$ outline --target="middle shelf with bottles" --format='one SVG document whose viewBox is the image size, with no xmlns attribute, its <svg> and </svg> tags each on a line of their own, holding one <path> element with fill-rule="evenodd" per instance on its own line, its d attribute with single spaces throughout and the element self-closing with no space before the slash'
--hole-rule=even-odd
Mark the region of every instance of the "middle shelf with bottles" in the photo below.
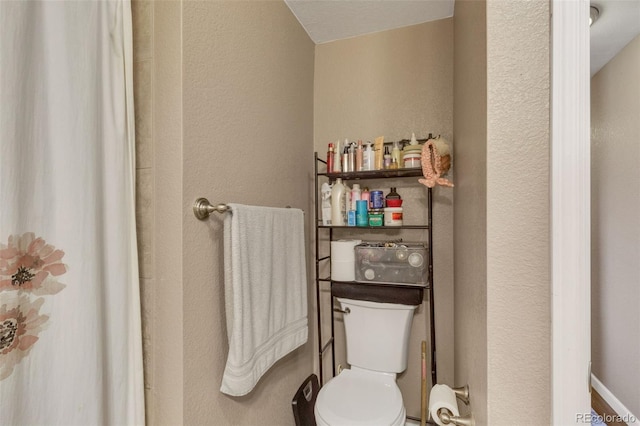
<svg viewBox="0 0 640 426">
<path fill-rule="evenodd" d="M 428 224 L 421 220 L 405 220 L 404 198 L 397 190 L 398 181 L 408 181 L 404 178 L 421 176 L 416 170 L 409 169 L 387 170 L 360 172 L 336 173 L 316 173 L 316 188 L 320 190 L 320 209 L 318 217 L 318 226 L 322 228 L 331 228 L 336 229 L 347 228 L 390 229 L 428 229 Z M 383 179 L 391 181 L 390 186 L 383 188 L 376 183 Z M 328 179 L 318 186 L 318 180 L 321 176 Z M 316 157 L 316 162 L 324 162 Z"/>
</svg>

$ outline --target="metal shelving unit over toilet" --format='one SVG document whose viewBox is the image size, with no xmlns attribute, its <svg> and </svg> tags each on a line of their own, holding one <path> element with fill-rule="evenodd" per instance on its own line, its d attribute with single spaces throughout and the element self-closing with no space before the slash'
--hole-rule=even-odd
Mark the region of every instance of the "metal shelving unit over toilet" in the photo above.
<svg viewBox="0 0 640 426">
<path fill-rule="evenodd" d="M 423 225 L 407 225 L 390 227 L 380 226 L 371 227 L 335 226 L 322 225 L 321 214 L 321 204 L 319 198 L 319 177 L 326 177 L 331 183 L 339 177 L 345 181 L 377 179 L 385 179 L 415 177 L 422 177 L 422 172 L 420 168 L 408 169 L 384 170 L 337 173 L 328 173 L 319 171 L 319 163 L 326 169 L 326 161 L 318 157 L 317 151 L 314 155 L 315 213 L 315 272 L 318 342 L 318 353 L 320 384 L 324 384 L 323 359 L 325 352 L 331 347 L 333 377 L 336 373 L 334 334 L 334 315 L 333 302 L 331 302 L 331 337 L 325 342 L 322 337 L 321 282 L 329 283 L 332 289 L 334 283 L 341 283 L 330 279 L 332 277 L 320 277 L 320 270 L 323 263 L 330 269 L 330 244 L 329 248 L 329 255 L 320 257 L 320 230 L 324 229 L 329 231 L 329 241 L 333 241 L 333 230 L 346 229 L 360 232 L 367 231 L 409 229 L 420 229 L 427 230 L 428 254 L 428 283 L 425 289 L 428 293 L 429 309 L 429 335 L 431 362 L 431 376 L 432 384 L 437 384 L 436 359 L 436 344 L 433 287 L 433 255 L 432 244 L 433 240 L 432 225 L 432 189 L 427 187 L 427 223 Z M 330 299 L 333 300 L 333 293 Z"/>
</svg>

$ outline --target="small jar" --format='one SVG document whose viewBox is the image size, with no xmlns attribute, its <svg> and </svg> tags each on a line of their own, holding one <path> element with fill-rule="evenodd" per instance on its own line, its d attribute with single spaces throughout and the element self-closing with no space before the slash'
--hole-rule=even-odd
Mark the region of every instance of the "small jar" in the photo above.
<svg viewBox="0 0 640 426">
<path fill-rule="evenodd" d="M 386 207 L 384 210 L 384 226 L 402 226 L 403 222 L 403 207 Z"/>
<path fill-rule="evenodd" d="M 382 209 L 374 209 L 369 211 L 369 216 L 368 220 L 371 227 L 383 226 L 384 222 L 384 213 Z"/>
<path fill-rule="evenodd" d="M 421 166 L 421 154 L 417 153 L 411 153 L 409 154 L 405 154 L 403 159 L 404 163 L 404 168 L 420 168 Z"/>
<path fill-rule="evenodd" d="M 379 190 L 373 190 L 375 191 L 370 191 L 370 209 L 376 210 L 378 209 L 382 209 L 384 206 L 384 198 L 383 191 Z"/>
</svg>

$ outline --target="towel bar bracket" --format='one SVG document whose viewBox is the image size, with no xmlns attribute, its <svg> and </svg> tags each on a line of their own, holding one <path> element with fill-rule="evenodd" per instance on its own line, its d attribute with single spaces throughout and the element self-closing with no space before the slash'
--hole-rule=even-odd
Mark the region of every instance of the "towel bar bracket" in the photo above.
<svg viewBox="0 0 640 426">
<path fill-rule="evenodd" d="M 209 218 L 210 214 L 214 212 L 223 213 L 229 211 L 229 207 L 225 204 L 212 205 L 207 198 L 199 198 L 194 201 L 193 209 L 194 215 L 200 220 L 204 220 Z"/>
</svg>

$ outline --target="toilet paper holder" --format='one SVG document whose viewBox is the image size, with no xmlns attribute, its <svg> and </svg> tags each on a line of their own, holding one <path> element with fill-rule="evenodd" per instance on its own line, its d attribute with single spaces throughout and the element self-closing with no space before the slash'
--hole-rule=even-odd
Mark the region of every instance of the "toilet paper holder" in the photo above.
<svg viewBox="0 0 640 426">
<path fill-rule="evenodd" d="M 475 426 L 475 422 L 472 415 L 470 414 L 463 416 L 453 416 L 451 412 L 447 408 L 443 408 L 438 411 L 438 415 L 443 424 L 447 425 L 450 424 L 458 426 Z"/>
<path fill-rule="evenodd" d="M 441 408 L 437 413 L 442 423 L 446 425 L 450 424 L 458 426 L 475 426 L 475 422 L 472 413 L 464 416 L 454 416 L 449 410 L 445 408 Z M 464 386 L 452 388 L 453 391 L 456 396 L 456 398 L 463 402 L 465 405 L 469 405 L 469 385 Z"/>
<path fill-rule="evenodd" d="M 470 402 L 469 397 L 469 388 L 468 384 L 460 387 L 456 387 L 452 388 L 453 391 L 458 399 L 462 401 L 465 405 L 469 405 Z"/>
</svg>

